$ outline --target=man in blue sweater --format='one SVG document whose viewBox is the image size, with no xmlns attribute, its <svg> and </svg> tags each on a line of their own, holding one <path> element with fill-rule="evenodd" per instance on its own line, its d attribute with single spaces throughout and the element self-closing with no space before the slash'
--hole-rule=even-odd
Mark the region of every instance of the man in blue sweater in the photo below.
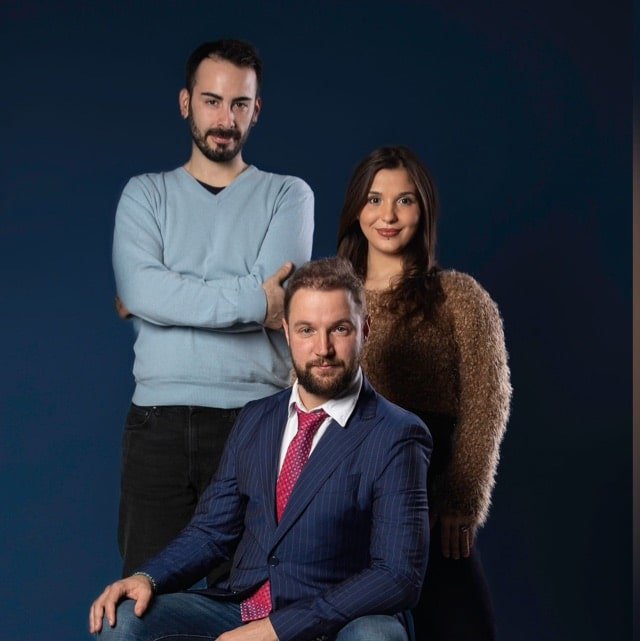
<svg viewBox="0 0 640 641">
<path fill-rule="evenodd" d="M 136 333 L 134 371 L 136 386 L 124 433 L 119 538 L 125 576 L 161 550 L 189 522 L 199 497 L 217 467 L 228 434 L 238 412 L 247 402 L 270 395 L 288 386 L 290 360 L 281 327 L 284 295 L 282 284 L 293 269 L 310 258 L 313 232 L 313 192 L 301 179 L 263 172 L 243 161 L 242 148 L 261 111 L 260 85 L 263 66 L 253 46 L 234 39 L 201 44 L 187 61 L 186 85 L 179 95 L 180 113 L 189 124 L 193 141 L 190 159 L 174 171 L 133 177 L 125 187 L 118 206 L 114 233 L 113 262 L 122 314 L 132 314 Z"/>
</svg>

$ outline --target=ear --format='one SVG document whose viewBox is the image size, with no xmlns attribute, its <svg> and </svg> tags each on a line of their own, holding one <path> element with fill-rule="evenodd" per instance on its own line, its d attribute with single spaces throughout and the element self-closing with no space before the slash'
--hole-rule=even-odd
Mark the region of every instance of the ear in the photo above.
<svg viewBox="0 0 640 641">
<path fill-rule="evenodd" d="M 285 318 L 283 318 L 282 323 L 286 339 L 288 345 L 290 345 L 289 333 L 289 329 L 288 324 Z"/>
<path fill-rule="evenodd" d="M 367 340 L 369 336 L 371 327 L 371 319 L 370 315 L 367 315 L 364 320 L 363 323 L 362 329 L 363 341 Z"/>
<path fill-rule="evenodd" d="M 190 95 L 189 91 L 184 87 L 179 93 L 179 105 L 180 113 L 183 119 L 188 118 L 189 112 L 190 99 Z"/>
<path fill-rule="evenodd" d="M 258 120 L 258 118 L 262 108 L 262 101 L 261 97 L 257 97 L 255 101 L 254 107 L 254 111 L 251 123 L 253 125 L 252 126 L 256 124 Z"/>
</svg>

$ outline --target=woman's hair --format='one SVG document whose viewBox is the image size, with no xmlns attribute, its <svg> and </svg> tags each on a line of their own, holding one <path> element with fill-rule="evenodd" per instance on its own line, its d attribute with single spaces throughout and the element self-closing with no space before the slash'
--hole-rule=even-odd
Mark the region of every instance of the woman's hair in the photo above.
<svg viewBox="0 0 640 641">
<path fill-rule="evenodd" d="M 377 148 L 361 161 L 354 171 L 347 189 L 340 219 L 337 239 L 338 245 L 337 254 L 350 260 L 358 276 L 366 280 L 368 245 L 359 223 L 359 216 L 367 202 L 370 189 L 377 172 L 383 169 L 404 168 L 415 186 L 420 210 L 420 220 L 415 233 L 403 253 L 403 273 L 387 297 L 387 305 L 394 310 L 400 309 L 408 315 L 422 314 L 426 319 L 443 296 L 438 279 L 433 277 L 439 270 L 435 257 L 436 237 L 436 225 L 438 205 L 435 185 L 426 167 L 412 151 L 403 146 Z"/>
</svg>

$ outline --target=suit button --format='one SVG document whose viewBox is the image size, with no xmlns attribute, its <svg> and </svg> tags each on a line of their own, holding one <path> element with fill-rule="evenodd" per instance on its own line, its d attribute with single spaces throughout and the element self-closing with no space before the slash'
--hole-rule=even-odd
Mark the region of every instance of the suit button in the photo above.
<svg viewBox="0 0 640 641">
<path fill-rule="evenodd" d="M 277 566 L 279 563 L 279 559 L 274 555 L 272 555 L 268 560 L 268 564 L 273 567 Z"/>
</svg>

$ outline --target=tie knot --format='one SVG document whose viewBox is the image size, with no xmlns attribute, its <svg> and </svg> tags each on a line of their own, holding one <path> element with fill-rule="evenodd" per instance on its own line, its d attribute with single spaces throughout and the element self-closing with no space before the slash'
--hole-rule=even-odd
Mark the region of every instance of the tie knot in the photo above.
<svg viewBox="0 0 640 641">
<path fill-rule="evenodd" d="M 304 412 L 296 403 L 296 409 L 298 420 L 298 431 L 309 435 L 313 437 L 322 423 L 328 415 L 323 409 L 311 412 Z"/>
</svg>

